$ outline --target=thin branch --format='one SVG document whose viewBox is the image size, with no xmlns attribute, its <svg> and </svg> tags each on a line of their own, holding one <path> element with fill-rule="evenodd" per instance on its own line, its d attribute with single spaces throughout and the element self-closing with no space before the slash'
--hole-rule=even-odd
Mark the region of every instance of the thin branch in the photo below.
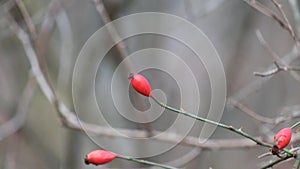
<svg viewBox="0 0 300 169">
<path fill-rule="evenodd" d="M 288 31 L 290 31 L 288 25 L 275 13 L 271 10 L 256 0 L 242 0 L 247 3 L 252 7 L 266 16 L 267 16 L 274 19 L 277 23 L 278 22 L 281 27 Z"/>
<path fill-rule="evenodd" d="M 126 68 L 128 72 L 128 74 L 133 73 L 134 68 L 132 64 L 129 59 L 125 59 L 128 55 L 128 53 L 126 49 L 126 45 L 125 44 L 120 37 L 118 32 L 114 26 L 110 17 L 106 9 L 102 0 L 93 0 L 96 6 L 96 8 L 104 23 L 110 36 L 115 44 L 116 44 L 117 51 L 119 52 L 119 56 L 122 58 L 125 63 Z M 148 138 L 152 136 L 152 128 L 151 124 L 142 124 L 145 130 L 147 130 L 148 134 Z M 145 108 L 145 104 L 143 102 L 141 97 L 138 97 L 137 100 L 139 105 L 142 105 L 144 109 Z"/>
<path fill-rule="evenodd" d="M 268 82 L 273 76 L 267 76 L 269 77 L 261 78 L 257 79 L 251 82 L 246 86 L 241 89 L 229 98 L 238 101 L 240 101 L 244 99 L 248 96 L 254 92 L 255 92 L 260 89 L 262 85 Z M 296 48 L 292 48 L 294 49 L 289 53 L 280 59 L 284 62 L 284 63 L 289 64 L 298 58 L 297 52 Z M 274 65 L 270 65 L 267 69 L 267 71 L 272 70 L 274 69 Z"/>
<path fill-rule="evenodd" d="M 254 72 L 253 74 L 256 76 L 265 77 L 273 75 L 281 71 L 285 71 L 289 72 L 294 79 L 300 82 L 300 76 L 295 72 L 293 71 L 300 71 L 300 68 L 294 68 L 289 66 L 283 61 L 281 59 L 277 53 L 272 49 L 268 43 L 267 43 L 259 30 L 257 30 L 256 33 L 257 37 L 264 48 L 268 51 L 275 61 L 274 60 L 275 67 L 276 65 L 275 69 L 273 69 L 263 72 Z"/>
<path fill-rule="evenodd" d="M 27 10 L 24 3 L 23 4 L 23 0 L 15 0 L 15 1 L 23 16 L 26 24 L 30 33 L 30 37 L 32 37 L 32 40 L 35 40 L 37 36 L 37 33 L 35 27 L 31 18 L 28 11 Z"/>
<path fill-rule="evenodd" d="M 262 169 L 266 169 L 271 168 L 275 165 L 283 161 L 285 161 L 293 157 L 294 156 L 288 155 L 287 155 L 284 157 L 274 161 L 267 165 L 261 168 Z"/>
<path fill-rule="evenodd" d="M 298 39 L 296 34 L 289 21 L 286 14 L 283 9 L 281 4 L 275 0 L 271 0 L 271 1 L 275 6 L 278 10 L 282 16 L 287 26 L 287 29 L 290 34 L 292 37 L 296 42 L 297 44 Z"/>
<path fill-rule="evenodd" d="M 278 73 L 282 71 L 289 71 L 287 72 L 294 71 L 300 71 L 300 68 L 296 67 L 291 67 L 283 66 L 279 65 L 279 63 L 275 61 L 274 64 L 276 67 L 275 69 L 264 72 L 254 72 L 252 73 L 256 76 L 262 77 L 266 77 L 271 76 Z"/>
<path fill-rule="evenodd" d="M 18 104 L 16 113 L 13 118 L 12 118 L 8 121 L 0 125 L 0 141 L 16 132 L 23 126 L 27 115 L 28 109 L 30 103 L 36 87 L 36 83 L 30 74 L 28 81 L 25 87 L 21 96 Z"/>
<path fill-rule="evenodd" d="M 255 138 L 241 130 L 242 129 L 237 129 L 232 126 L 231 126 L 217 122 L 201 117 L 195 115 L 184 111 L 183 110 L 179 110 L 175 108 L 168 106 L 158 100 L 153 96 L 150 97 L 159 105 L 164 108 L 177 113 L 187 116 L 200 121 L 205 122 L 209 124 L 217 126 L 233 132 L 244 137 L 249 139 L 253 141 L 259 145 L 269 148 L 273 147 L 271 146 L 273 145 L 264 142 Z M 289 151 L 288 153 L 290 153 Z"/>
<path fill-rule="evenodd" d="M 99 14 L 103 20 L 103 21 L 106 25 L 110 36 L 115 43 L 117 43 L 116 46 L 121 57 L 124 59 L 126 58 L 128 54 L 126 50 L 126 47 L 124 43 L 120 37 L 115 27 L 111 24 L 111 20 L 105 7 L 102 0 L 94 0 L 94 2 L 96 6 L 96 8 Z M 130 63 L 128 63 L 129 73 L 132 73 L 131 68 L 132 64 L 131 66 Z"/>
</svg>

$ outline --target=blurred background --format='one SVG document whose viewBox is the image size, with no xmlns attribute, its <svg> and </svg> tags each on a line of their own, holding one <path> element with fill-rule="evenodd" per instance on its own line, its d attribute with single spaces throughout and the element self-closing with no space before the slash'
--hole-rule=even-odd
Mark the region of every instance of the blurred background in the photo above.
<svg viewBox="0 0 300 169">
<path fill-rule="evenodd" d="M 281 128 L 289 126 L 299 120 L 300 100 L 299 80 L 297 72 L 281 71 L 266 77 L 253 76 L 253 72 L 263 72 L 276 69 L 274 57 L 258 37 L 261 33 L 268 45 L 278 56 L 282 62 L 295 67 L 299 66 L 299 59 L 293 38 L 278 22 L 256 10 L 243 0 L 151 0 L 105 0 L 101 1 L 61 0 L 0 0 L 0 7 L 0 167 L 7 169 L 22 168 L 29 169 L 42 168 L 46 169 L 55 168 L 67 169 L 94 168 L 142 168 L 151 167 L 119 159 L 107 165 L 101 166 L 86 166 L 83 161 L 86 154 L 99 147 L 86 133 L 66 122 L 65 117 L 56 111 L 62 109 L 41 90 L 30 70 L 31 65 L 23 45 L 16 34 L 16 24 L 30 36 L 29 42 L 36 52 L 41 69 L 58 99 L 71 111 L 75 111 L 72 95 L 72 77 L 76 60 L 84 44 L 95 32 L 109 21 L 131 14 L 143 12 L 159 12 L 172 14 L 186 19 L 203 31 L 211 41 L 219 54 L 225 69 L 227 89 L 227 100 L 221 122 L 242 129 L 254 136 L 260 136 L 266 141 L 272 141 L 271 136 Z M 143 130 L 151 134 L 151 130 L 165 131 L 178 115 L 166 112 L 156 121 L 143 124 L 133 123 L 120 116 L 112 104 L 110 83 L 115 69 L 127 55 L 145 48 L 161 48 L 176 53 L 188 62 L 191 69 L 195 70 L 201 96 L 201 111 L 208 111 L 210 102 L 210 84 L 203 64 L 191 61 L 188 56 L 193 54 L 180 43 L 170 38 L 147 34 L 128 38 L 111 49 L 100 64 L 95 82 L 97 98 L 105 105 L 103 113 L 110 125 L 118 128 Z M 258 168 L 277 158 L 272 156 L 258 159 L 258 156 L 269 151 L 267 148 L 256 146 L 238 148 L 210 149 L 203 149 L 178 143 L 176 147 L 162 154 L 145 159 L 161 163 L 166 163 L 180 168 L 247 169 Z M 139 72 L 150 80 L 153 87 L 164 92 L 169 105 L 180 108 L 180 89 L 172 77 L 154 69 Z M 111 136 L 100 132 L 99 139 L 108 144 L 128 152 L 145 152 L 152 148 L 133 143 L 130 139 Z M 279 0 L 296 34 L 300 29 L 299 12 L 294 0 L 287 1 Z M 147 98 L 140 96 L 129 87 L 128 93 L 134 107 L 140 110 L 147 110 L 150 105 Z M 210 139 L 238 139 L 243 138 L 226 130 L 218 128 Z M 281 17 L 280 12 L 270 0 L 260 2 Z M 294 160 L 274 166 L 274 168 L 291 168 Z M 195 136 L 203 124 L 196 123 L 189 135 Z M 78 115 L 88 122 L 93 122 L 93 116 Z M 152 144 L 159 147 L 169 143 L 158 141 Z M 280 123 L 272 120 L 278 117 L 284 117 Z M 124 29 L 131 29 L 135 25 L 124 25 Z M 124 85 L 128 85 L 127 76 L 123 79 Z M 81 91 L 83 99 L 88 91 Z M 299 140 L 292 143 L 295 148 Z M 240 110 L 243 106 L 249 109 Z M 177 67 L 172 67 L 175 73 Z"/>
</svg>

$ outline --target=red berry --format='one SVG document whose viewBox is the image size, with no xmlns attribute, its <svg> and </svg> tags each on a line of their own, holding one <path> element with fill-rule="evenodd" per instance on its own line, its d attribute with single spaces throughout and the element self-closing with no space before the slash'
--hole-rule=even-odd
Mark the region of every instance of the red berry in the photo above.
<svg viewBox="0 0 300 169">
<path fill-rule="evenodd" d="M 286 147 L 290 142 L 292 135 L 292 129 L 290 128 L 285 128 L 281 130 L 274 136 L 274 142 L 276 142 L 276 145 L 278 148 L 280 150 Z"/>
<path fill-rule="evenodd" d="M 110 162 L 116 158 L 116 154 L 113 153 L 108 151 L 102 150 L 96 150 L 94 151 L 93 151 L 86 155 L 85 160 L 84 158 L 85 164 L 89 165 L 88 164 L 100 165 L 105 164 Z"/>
<path fill-rule="evenodd" d="M 150 85 L 147 79 L 143 76 L 139 74 L 135 74 L 130 76 L 131 80 L 131 84 L 134 89 L 141 94 L 148 97 L 152 95 L 151 94 L 152 90 Z"/>
</svg>

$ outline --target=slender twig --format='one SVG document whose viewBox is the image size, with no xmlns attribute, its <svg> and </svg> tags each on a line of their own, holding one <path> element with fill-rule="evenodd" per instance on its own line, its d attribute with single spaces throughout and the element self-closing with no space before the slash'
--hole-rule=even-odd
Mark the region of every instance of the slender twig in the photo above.
<svg viewBox="0 0 300 169">
<path fill-rule="evenodd" d="M 271 0 L 272 2 L 276 7 L 281 14 L 288 28 L 288 31 L 291 36 L 295 42 L 295 44 L 298 50 L 298 54 L 300 58 L 300 46 L 298 37 L 296 33 L 290 23 L 290 21 L 289 21 L 285 12 L 283 9 L 282 5 L 276 0 Z"/>
<path fill-rule="evenodd" d="M 128 72 L 128 74 L 134 72 L 134 67 L 129 59 L 125 59 L 128 55 L 128 53 L 126 49 L 126 46 L 122 39 L 121 39 L 119 34 L 115 27 L 114 26 L 110 17 L 106 9 L 102 0 L 93 0 L 95 4 L 96 8 L 104 23 L 110 36 L 115 44 L 116 48 L 119 53 L 119 55 L 123 60 L 125 64 L 125 66 Z M 150 137 L 153 135 L 152 132 L 152 127 L 150 123 L 144 124 L 142 124 L 144 128 L 148 133 L 148 137 Z M 137 97 L 138 104 L 144 107 L 145 109 L 145 105 L 142 100 L 144 100 L 140 97 Z M 147 118 L 147 116 L 144 117 Z"/>
<path fill-rule="evenodd" d="M 107 27 L 108 32 L 113 41 L 116 43 L 116 48 L 117 48 L 119 53 L 123 60 L 124 59 L 127 57 L 128 53 L 126 50 L 126 47 L 124 43 L 120 37 L 115 27 L 111 24 L 110 25 L 111 21 L 110 17 L 108 14 L 102 0 L 93 0 L 96 6 L 97 10 Z M 128 67 L 129 73 L 132 73 L 132 66 L 130 62 L 128 62 Z"/>
<path fill-rule="evenodd" d="M 291 158 L 294 156 L 292 155 L 287 154 L 285 157 L 281 158 L 279 158 L 279 159 L 274 161 L 267 165 L 261 168 L 262 169 L 266 169 L 271 168 L 275 165 L 281 162 Z"/>
<path fill-rule="evenodd" d="M 17 5 L 21 12 L 24 18 L 26 24 L 30 33 L 30 37 L 32 37 L 32 40 L 35 40 L 37 36 L 37 33 L 35 27 L 31 18 L 28 11 L 27 10 L 24 3 L 23 4 L 23 0 L 15 0 Z"/>
<path fill-rule="evenodd" d="M 275 13 L 271 10 L 256 0 L 242 0 L 247 3 L 252 7 L 263 14 L 269 17 L 274 19 L 277 23 L 278 22 L 281 27 L 288 31 L 290 31 L 288 25 Z"/>
<path fill-rule="evenodd" d="M 275 6 L 278 10 L 282 16 L 287 26 L 287 29 L 290 34 L 295 41 L 297 46 L 299 43 L 298 44 L 298 39 L 296 34 L 290 23 L 290 21 L 289 21 L 285 12 L 282 7 L 282 5 L 278 2 L 276 1 L 278 0 L 271 0 L 271 1 Z"/>
<path fill-rule="evenodd" d="M 300 82 L 300 76 L 295 72 L 293 71 L 300 71 L 300 68 L 296 68 L 288 66 L 279 56 L 270 46 L 265 40 L 260 31 L 258 30 L 257 29 L 256 34 L 258 39 L 264 48 L 268 51 L 275 61 L 274 60 L 275 67 L 276 65 L 275 69 L 273 69 L 263 72 L 254 72 L 253 74 L 256 76 L 265 77 L 273 75 L 281 71 L 285 71 L 289 72 L 292 77 L 296 80 Z"/>
<path fill-rule="evenodd" d="M 282 71 L 300 71 L 300 68 L 296 67 L 291 67 L 283 66 L 279 65 L 279 63 L 275 61 L 274 64 L 276 67 L 276 69 L 271 70 L 263 72 L 254 72 L 252 73 L 256 76 L 262 77 L 266 77 L 271 76 L 278 73 Z"/>
<path fill-rule="evenodd" d="M 200 121 L 204 122 L 220 127 L 238 134 L 249 139 L 253 141 L 259 145 L 270 148 L 272 147 L 272 145 L 268 143 L 263 142 L 242 131 L 241 129 L 237 129 L 232 126 L 231 126 L 217 122 L 204 118 L 198 116 L 184 111 L 185 110 L 179 110 L 175 108 L 168 106 L 158 100 L 153 96 L 150 97 L 159 105 L 164 108 L 180 114 L 187 116 Z M 292 153 L 288 151 L 287 153 Z"/>
<path fill-rule="evenodd" d="M 148 165 L 153 166 L 154 166 L 167 169 L 177 169 L 177 168 L 170 166 L 162 164 L 149 161 L 139 159 L 128 156 L 121 155 L 117 155 L 117 158 L 124 159 L 126 160 L 135 162 Z"/>
<path fill-rule="evenodd" d="M 299 125 L 300 125 L 300 121 L 297 122 L 290 127 L 293 129 Z"/>
<path fill-rule="evenodd" d="M 268 82 L 273 76 L 267 76 L 269 77 L 261 78 L 257 79 L 251 82 L 247 85 L 231 96 L 230 98 L 236 100 L 236 101 L 240 101 L 244 99 L 248 96 L 254 92 L 255 92 L 260 89 L 262 85 Z M 284 63 L 289 64 L 298 58 L 297 52 L 296 48 L 292 48 L 294 49 L 289 53 L 280 59 L 284 62 Z M 274 65 L 271 65 L 265 70 L 269 71 L 274 69 Z"/>
</svg>

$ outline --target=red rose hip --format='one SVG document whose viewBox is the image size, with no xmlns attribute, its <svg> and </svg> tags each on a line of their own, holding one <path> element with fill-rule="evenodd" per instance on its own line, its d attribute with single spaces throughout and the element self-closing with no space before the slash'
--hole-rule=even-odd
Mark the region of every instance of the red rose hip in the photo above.
<svg viewBox="0 0 300 169">
<path fill-rule="evenodd" d="M 292 129 L 290 128 L 285 128 L 281 130 L 274 136 L 274 141 L 276 144 L 276 145 L 278 148 L 280 150 L 286 147 L 290 142 L 292 135 Z"/>
<path fill-rule="evenodd" d="M 129 78 L 131 79 L 131 84 L 134 89 L 141 94 L 148 97 L 151 96 L 151 92 L 152 92 L 151 86 L 147 79 L 143 76 L 139 74 L 131 74 Z"/>
<path fill-rule="evenodd" d="M 85 160 L 84 158 L 85 164 L 89 165 L 88 164 L 100 165 L 105 164 L 110 162 L 116 158 L 116 154 L 113 153 L 108 151 L 102 150 L 96 150 L 94 151 L 93 151 L 86 155 Z"/>
</svg>

